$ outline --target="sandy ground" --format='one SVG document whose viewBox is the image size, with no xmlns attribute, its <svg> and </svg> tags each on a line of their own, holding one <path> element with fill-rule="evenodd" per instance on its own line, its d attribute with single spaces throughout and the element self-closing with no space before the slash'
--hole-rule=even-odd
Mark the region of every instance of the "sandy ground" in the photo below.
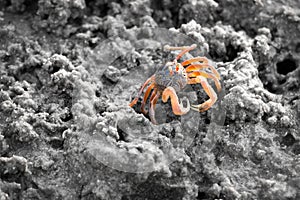
<svg viewBox="0 0 300 200">
<path fill-rule="evenodd" d="M 255 199 L 300 199 L 300 35 L 300 5 L 298 0 L 238 0 L 178 0 L 174 1 L 164 0 L 37 0 L 0 0 L 0 200 L 19 199 L 61 199 L 146 200 Z M 221 74 L 222 91 L 218 92 L 218 101 L 209 111 L 201 113 L 192 110 L 182 117 L 173 114 L 170 102 L 164 103 L 159 99 L 156 109 L 157 126 L 150 122 L 148 115 L 142 114 L 140 109 L 141 101 L 131 109 L 128 105 L 144 81 L 159 70 L 167 61 L 172 61 L 178 52 L 168 52 L 163 50 L 164 45 L 182 46 L 196 43 L 197 47 L 182 59 L 187 59 L 193 56 L 206 56 Z M 191 104 L 200 104 L 209 98 L 200 85 L 187 85 L 178 95 L 180 99 L 187 98 Z M 214 82 L 209 80 L 210 85 L 216 90 Z"/>
</svg>

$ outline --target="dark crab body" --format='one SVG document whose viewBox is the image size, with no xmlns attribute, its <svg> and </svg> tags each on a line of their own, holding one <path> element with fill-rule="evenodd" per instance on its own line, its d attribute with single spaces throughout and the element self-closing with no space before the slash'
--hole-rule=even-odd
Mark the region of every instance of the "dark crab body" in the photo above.
<svg viewBox="0 0 300 200">
<path fill-rule="evenodd" d="M 137 103 L 140 96 L 144 92 L 143 100 L 141 106 L 141 111 L 145 114 L 147 114 L 148 110 L 145 110 L 145 105 L 147 101 L 149 96 L 150 96 L 149 116 L 153 124 L 157 124 L 155 117 L 155 106 L 159 97 L 162 96 L 162 101 L 166 103 L 170 97 L 173 113 L 176 115 L 183 115 L 187 113 L 191 109 L 201 112 L 208 110 L 217 100 L 217 96 L 215 92 L 212 87 L 208 84 L 207 78 L 213 79 L 219 92 L 221 89 L 220 81 L 220 76 L 216 69 L 211 65 L 209 64 L 209 60 L 205 57 L 194 57 L 190 59 L 184 61 L 180 63 L 177 62 L 183 55 L 196 47 L 196 44 L 190 46 L 176 47 L 165 46 L 165 49 L 170 50 L 182 50 L 172 62 L 168 62 L 159 70 L 156 73 L 146 80 L 139 91 L 137 96 L 133 99 L 129 106 L 133 106 Z M 180 102 L 176 93 L 180 91 L 188 84 L 198 84 L 200 83 L 203 88 L 210 98 L 202 104 L 190 106 L 188 99 L 187 102 L 187 106 L 184 108 L 182 102 Z M 210 68 L 212 73 L 207 72 L 202 69 Z M 147 85 L 147 88 L 145 92 L 144 91 Z"/>
<path fill-rule="evenodd" d="M 182 90 L 187 84 L 188 83 L 187 78 L 187 73 L 186 73 L 184 68 L 180 68 L 182 69 L 178 71 L 179 67 L 176 72 L 176 65 L 172 63 L 167 63 L 167 64 L 160 69 L 160 70 L 155 73 L 155 82 L 158 88 L 163 91 L 165 88 L 169 87 L 169 86 L 174 88 L 176 92 L 178 92 Z"/>
</svg>

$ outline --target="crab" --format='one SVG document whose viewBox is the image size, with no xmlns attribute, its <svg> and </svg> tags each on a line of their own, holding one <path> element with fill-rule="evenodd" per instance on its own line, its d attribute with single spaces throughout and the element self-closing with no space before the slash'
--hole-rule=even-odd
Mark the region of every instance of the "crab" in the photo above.
<svg viewBox="0 0 300 200">
<path fill-rule="evenodd" d="M 166 45 L 164 47 L 165 50 L 172 51 L 180 50 L 180 52 L 173 61 L 167 63 L 153 75 L 144 82 L 135 98 L 131 102 L 128 106 L 133 107 L 138 101 L 144 91 L 144 94 L 141 104 L 141 112 L 146 115 L 148 112 L 145 108 L 146 103 L 150 95 L 149 115 L 150 119 L 153 124 L 157 124 L 155 117 L 155 106 L 160 96 L 162 97 L 162 101 L 166 103 L 170 97 L 173 114 L 178 115 L 183 115 L 189 112 L 191 109 L 200 112 L 204 112 L 211 108 L 217 100 L 217 95 L 213 88 L 209 84 L 207 79 L 212 79 L 214 82 L 219 93 L 221 91 L 220 76 L 210 60 L 205 57 L 193 57 L 180 63 L 178 61 L 183 55 L 196 48 L 196 43 L 189 46 L 182 46 L 178 47 Z M 185 98 L 179 101 L 179 99 L 176 93 L 185 88 L 189 84 L 201 84 L 209 99 L 198 105 L 190 105 L 189 100 Z M 186 100 L 186 105 L 184 108 L 182 100 Z M 209 68 L 210 72 L 204 71 Z M 147 86 L 147 90 L 143 91 Z"/>
</svg>

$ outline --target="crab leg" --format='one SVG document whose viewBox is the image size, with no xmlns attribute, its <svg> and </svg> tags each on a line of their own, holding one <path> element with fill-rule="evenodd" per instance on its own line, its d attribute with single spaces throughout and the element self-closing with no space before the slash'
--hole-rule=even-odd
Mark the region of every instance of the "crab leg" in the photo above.
<svg viewBox="0 0 300 200">
<path fill-rule="evenodd" d="M 150 97 L 149 103 L 150 102 L 149 104 L 151 105 L 151 102 L 154 98 L 157 92 L 157 90 L 155 87 Z M 150 110 L 150 105 L 149 108 Z M 150 112 L 150 111 L 149 110 L 149 112 Z M 149 114 L 150 116 L 150 113 Z"/>
<path fill-rule="evenodd" d="M 168 100 L 170 96 L 172 108 L 174 114 L 177 115 L 183 115 L 187 113 L 190 109 L 190 105 L 188 99 L 187 102 L 187 106 L 188 107 L 184 108 L 182 103 L 183 102 L 179 103 L 178 97 L 174 88 L 169 86 L 163 91 L 162 96 L 162 100 L 164 103 L 168 101 Z"/>
<path fill-rule="evenodd" d="M 209 60 L 205 57 L 195 57 L 184 61 L 181 63 L 183 67 L 184 66 L 191 64 L 195 62 L 200 62 L 204 64 L 208 64 L 209 62 Z"/>
<path fill-rule="evenodd" d="M 179 60 L 184 54 L 196 48 L 198 46 L 195 44 L 190 45 L 192 46 L 187 46 L 175 47 L 167 45 L 165 45 L 164 49 L 167 50 L 173 51 L 176 50 L 182 50 L 177 56 L 175 59 L 175 60 Z"/>
<path fill-rule="evenodd" d="M 207 64 L 192 64 L 186 68 L 186 72 L 188 72 L 197 71 L 205 68 L 209 68 L 215 76 L 216 78 L 220 80 L 220 76 L 218 72 L 215 68 L 215 67 L 212 66 Z"/>
<path fill-rule="evenodd" d="M 157 124 L 155 117 L 155 106 L 159 97 L 160 97 L 160 93 L 158 93 L 160 92 L 156 93 L 156 89 L 155 92 L 154 90 L 150 98 L 149 116 L 151 121 L 153 124 Z"/>
<path fill-rule="evenodd" d="M 191 109 L 201 112 L 207 111 L 216 101 L 217 99 L 217 95 L 213 89 L 208 83 L 206 78 L 202 76 L 197 76 L 196 78 L 189 80 L 189 84 L 191 84 L 200 83 L 202 86 L 205 92 L 206 92 L 210 99 L 209 99 L 203 103 L 198 105 L 193 105 L 192 104 Z"/>
<path fill-rule="evenodd" d="M 155 85 L 153 82 L 147 89 L 144 95 L 143 100 L 141 106 L 141 111 L 145 114 L 147 114 L 148 111 L 144 109 L 145 105 L 150 94 Z"/>
<path fill-rule="evenodd" d="M 220 92 L 221 90 L 221 85 L 217 77 L 213 74 L 212 74 L 205 72 L 201 71 L 198 71 L 194 72 L 188 73 L 188 78 L 191 78 L 188 80 L 188 84 L 195 84 L 199 83 L 197 79 L 195 77 L 201 76 L 206 78 L 210 78 L 214 80 L 216 86 L 218 91 Z"/>
<path fill-rule="evenodd" d="M 144 84 L 142 86 L 138 93 L 138 94 L 132 101 L 129 105 L 131 107 L 133 107 L 137 102 L 144 89 L 148 84 L 149 83 L 154 80 L 154 75 L 152 76 L 146 80 Z"/>
</svg>

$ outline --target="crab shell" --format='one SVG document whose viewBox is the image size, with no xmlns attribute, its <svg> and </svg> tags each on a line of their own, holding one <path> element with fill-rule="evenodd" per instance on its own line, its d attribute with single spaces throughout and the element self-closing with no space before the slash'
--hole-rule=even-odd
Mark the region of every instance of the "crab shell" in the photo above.
<svg viewBox="0 0 300 200">
<path fill-rule="evenodd" d="M 163 66 L 160 70 L 159 69 L 155 75 L 155 82 L 158 88 L 162 91 L 166 88 L 170 86 L 174 88 L 176 92 L 179 92 L 180 91 L 186 86 L 188 82 L 187 78 L 187 74 L 184 67 L 179 63 L 171 62 L 167 62 L 165 66 Z"/>
</svg>

